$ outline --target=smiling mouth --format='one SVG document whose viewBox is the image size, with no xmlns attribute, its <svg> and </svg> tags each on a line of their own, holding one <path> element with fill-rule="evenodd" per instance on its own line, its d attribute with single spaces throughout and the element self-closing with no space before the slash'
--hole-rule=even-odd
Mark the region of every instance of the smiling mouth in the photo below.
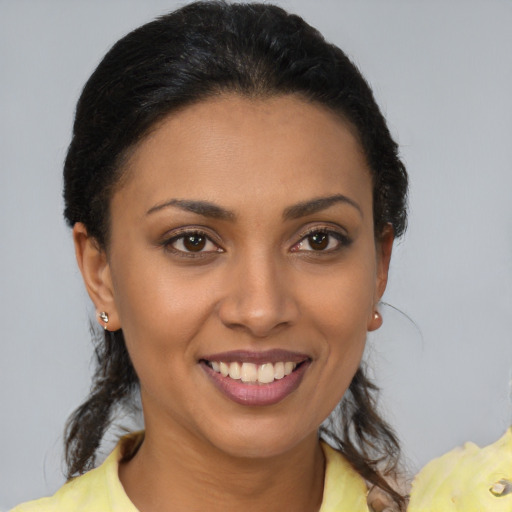
<svg viewBox="0 0 512 512">
<path fill-rule="evenodd" d="M 301 366 L 305 362 L 279 361 L 274 363 L 268 362 L 262 364 L 258 364 L 250 362 L 238 362 L 234 361 L 230 362 L 204 360 L 204 363 L 216 373 L 234 380 L 240 381 L 245 384 L 252 385 L 261 385 L 270 384 L 277 380 L 283 379 L 291 374 Z"/>
<path fill-rule="evenodd" d="M 238 350 L 203 356 L 199 361 L 207 376 L 216 388 L 226 397 L 236 403 L 246 406 L 268 406 L 276 404 L 284 400 L 299 387 L 312 362 L 310 355 L 278 349 L 260 352 L 254 351 Z"/>
</svg>

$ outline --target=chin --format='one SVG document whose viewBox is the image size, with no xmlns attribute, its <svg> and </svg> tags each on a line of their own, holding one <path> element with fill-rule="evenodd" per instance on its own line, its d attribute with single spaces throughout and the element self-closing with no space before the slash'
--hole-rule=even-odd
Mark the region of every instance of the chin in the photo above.
<svg viewBox="0 0 512 512">
<path fill-rule="evenodd" d="M 250 426 L 245 423 L 229 426 L 223 425 L 219 426 L 218 435 L 214 435 L 217 429 L 209 431 L 210 443 L 218 450 L 232 457 L 252 459 L 265 459 L 280 456 L 292 450 L 299 444 L 308 440 L 317 440 L 317 428 L 305 432 L 303 423 L 300 432 L 289 428 L 291 423 L 290 419 L 286 419 L 285 424 L 272 421 L 250 421 Z"/>
</svg>

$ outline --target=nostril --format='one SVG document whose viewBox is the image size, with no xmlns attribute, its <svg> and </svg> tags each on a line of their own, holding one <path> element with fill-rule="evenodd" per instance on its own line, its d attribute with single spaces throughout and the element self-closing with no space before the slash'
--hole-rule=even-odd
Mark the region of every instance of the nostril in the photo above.
<svg viewBox="0 0 512 512">
<path fill-rule="evenodd" d="M 247 303 L 235 302 L 230 303 L 226 301 L 220 307 L 218 313 L 223 324 L 231 329 L 248 331 L 257 337 L 264 337 L 276 331 L 284 329 L 292 324 L 294 319 L 292 312 L 287 310 L 281 306 L 265 308 L 256 308 Z"/>
<path fill-rule="evenodd" d="M 238 268 L 230 268 L 229 279 L 226 283 L 224 298 L 218 304 L 218 315 L 223 324 L 231 329 L 243 330 L 250 333 L 256 337 L 265 337 L 272 333 L 283 329 L 295 323 L 298 317 L 298 308 L 291 290 L 285 269 L 276 269 L 276 259 L 273 253 L 268 257 L 257 257 L 252 253 L 240 257 Z"/>
</svg>

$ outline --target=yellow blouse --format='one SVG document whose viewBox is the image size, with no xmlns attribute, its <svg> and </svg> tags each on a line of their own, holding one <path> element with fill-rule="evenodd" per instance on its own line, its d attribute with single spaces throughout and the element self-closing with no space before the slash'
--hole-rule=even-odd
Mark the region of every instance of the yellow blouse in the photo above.
<svg viewBox="0 0 512 512">
<path fill-rule="evenodd" d="M 67 483 L 52 496 L 25 503 L 14 508 L 10 512 L 138 512 L 136 508 L 126 494 L 118 476 L 118 467 L 123 451 L 123 444 L 132 435 L 123 438 L 102 465 Z M 363 479 L 348 463 L 341 454 L 324 443 L 321 444 L 326 458 L 326 468 L 323 499 L 320 512 L 369 512 L 366 500 L 367 496 L 367 488 Z"/>
<path fill-rule="evenodd" d="M 512 512 L 512 428 L 510 428 L 501 439 L 491 445 L 481 448 L 473 443 L 467 443 L 462 447 L 457 448 L 427 464 L 413 482 L 408 512 Z"/>
</svg>

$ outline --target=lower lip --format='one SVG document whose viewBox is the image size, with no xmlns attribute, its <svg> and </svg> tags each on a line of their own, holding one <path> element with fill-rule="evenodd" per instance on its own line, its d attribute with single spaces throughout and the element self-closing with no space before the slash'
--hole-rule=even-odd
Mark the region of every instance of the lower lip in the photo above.
<svg viewBox="0 0 512 512">
<path fill-rule="evenodd" d="M 311 361 L 306 361 L 302 363 L 290 374 L 280 379 L 267 384 L 246 384 L 241 381 L 222 376 L 220 373 L 216 372 L 202 360 L 201 366 L 217 388 L 227 397 L 238 404 L 250 406 L 259 406 L 272 405 L 280 402 L 298 388 Z"/>
</svg>

